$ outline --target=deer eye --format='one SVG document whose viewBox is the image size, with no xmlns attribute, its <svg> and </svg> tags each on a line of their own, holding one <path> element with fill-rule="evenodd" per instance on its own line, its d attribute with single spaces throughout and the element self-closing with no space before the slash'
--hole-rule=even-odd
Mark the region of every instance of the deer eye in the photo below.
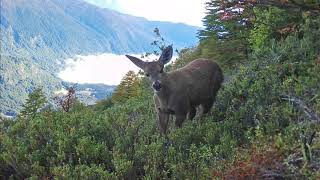
<svg viewBox="0 0 320 180">
<path fill-rule="evenodd" d="M 145 75 L 148 77 L 151 75 L 147 74 Z"/>
</svg>

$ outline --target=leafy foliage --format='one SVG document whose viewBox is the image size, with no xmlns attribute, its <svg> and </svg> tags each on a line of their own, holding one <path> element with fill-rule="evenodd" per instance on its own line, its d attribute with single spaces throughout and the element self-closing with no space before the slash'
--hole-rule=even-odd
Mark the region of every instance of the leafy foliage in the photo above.
<svg viewBox="0 0 320 180">
<path fill-rule="evenodd" d="M 140 96 L 142 92 L 142 89 L 140 88 L 141 84 L 141 81 L 138 76 L 134 71 L 128 71 L 119 84 L 112 95 L 112 102 L 115 103 L 122 103 L 126 102 L 129 98 Z"/>
<path fill-rule="evenodd" d="M 249 1 L 230 1 L 212 0 L 206 3 L 207 16 L 206 14 L 203 21 L 205 26 L 204 30 L 199 31 L 199 36 L 202 41 L 200 42 L 201 52 L 201 57 L 218 60 L 224 68 L 235 68 L 238 64 L 246 61 L 248 57 L 248 32 L 250 25 L 251 14 L 253 2 Z"/>
<path fill-rule="evenodd" d="M 36 88 L 31 94 L 30 93 L 27 100 L 25 104 L 24 106 L 23 104 L 23 109 L 20 114 L 21 116 L 22 117 L 26 117 L 24 118 L 31 117 L 35 117 L 35 116 L 40 109 L 44 107 L 45 103 L 47 102 L 46 98 L 44 94 L 40 88 Z"/>
<path fill-rule="evenodd" d="M 250 52 L 245 62 L 235 62 L 236 69 L 230 69 L 227 80 L 219 92 L 215 106 L 207 116 L 183 123 L 183 128 L 175 129 L 171 121 L 168 134 L 165 138 L 158 133 L 152 93 L 146 84 L 146 79 L 136 75 L 130 74 L 123 79 L 123 88 L 129 87 L 116 101 L 107 100 L 98 105 L 90 108 L 76 102 L 69 112 L 44 108 L 33 116 L 27 117 L 28 123 L 21 116 L 14 121 L 3 119 L 0 124 L 0 172 L 3 178 L 55 178 L 138 179 L 205 179 L 252 178 L 256 179 L 279 178 L 320 179 L 320 140 L 319 136 L 320 128 L 319 121 L 312 121 L 303 109 L 283 97 L 294 97 L 300 100 L 318 117 L 320 113 L 320 75 L 320 48 L 320 17 L 302 14 L 292 22 L 299 24 L 299 28 L 279 38 L 276 30 L 285 28 L 287 23 L 292 23 L 283 19 L 289 18 L 290 12 L 275 5 L 263 9 L 261 4 L 253 11 L 261 13 L 253 23 L 247 38 L 248 42 L 255 42 L 262 37 L 266 39 L 265 43 L 249 44 Z M 202 57 L 203 45 L 181 51 L 177 60 L 169 69 L 180 68 L 195 58 Z M 268 33 L 262 32 L 260 28 L 268 29 Z M 133 80 L 138 80 L 139 85 L 135 85 Z"/>
</svg>

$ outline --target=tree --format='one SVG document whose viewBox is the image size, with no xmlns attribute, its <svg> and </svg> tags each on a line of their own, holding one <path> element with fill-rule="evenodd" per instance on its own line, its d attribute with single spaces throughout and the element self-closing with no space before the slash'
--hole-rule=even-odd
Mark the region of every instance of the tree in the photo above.
<svg viewBox="0 0 320 180">
<path fill-rule="evenodd" d="M 206 3 L 206 15 L 203 20 L 204 29 L 199 31 L 199 38 L 202 40 L 208 38 L 217 37 L 217 36 L 221 39 L 229 39 L 235 37 L 240 37 L 245 38 L 246 27 L 250 27 L 250 22 L 253 17 L 252 11 L 255 1 L 250 0 L 246 1 L 226 0 L 212 0 Z"/>
<path fill-rule="evenodd" d="M 95 111 L 101 112 L 113 106 L 113 104 L 111 98 L 107 98 L 107 99 L 100 100 L 96 102 L 96 104 L 92 106 Z"/>
<path fill-rule="evenodd" d="M 286 9 L 292 12 L 292 11 L 297 12 L 305 12 L 307 11 L 315 15 L 319 15 L 320 11 L 320 2 L 317 0 L 267 0 L 263 1 L 258 1 L 260 2 L 256 4 L 259 6 L 273 6 L 282 9 Z"/>
<path fill-rule="evenodd" d="M 229 68 L 238 65 L 246 60 L 250 51 L 258 49 L 263 49 L 262 46 L 269 41 L 268 40 L 273 38 L 280 39 L 284 38 L 289 34 L 293 32 L 297 32 L 303 16 L 316 16 L 320 14 L 320 2 L 316 1 L 292 0 L 268 0 L 264 1 L 248 0 L 239 1 L 235 0 L 210 0 L 206 5 L 207 15 L 203 18 L 204 29 L 199 31 L 198 35 L 200 39 L 200 45 L 202 52 L 202 57 L 214 59 L 218 61 L 222 66 Z M 247 38 L 251 36 L 252 38 Z"/>
<path fill-rule="evenodd" d="M 21 111 L 20 116 L 23 117 L 27 118 L 29 117 L 34 118 L 39 110 L 41 110 L 47 102 L 47 99 L 43 92 L 41 88 L 38 88 L 33 91 L 33 92 L 29 94 L 25 104 L 22 106 L 23 108 Z"/>
<path fill-rule="evenodd" d="M 58 96 L 54 98 L 55 103 L 60 107 L 66 112 L 69 112 L 72 106 L 76 101 L 76 87 L 74 86 L 72 86 L 68 88 L 68 91 L 66 95 L 62 96 Z"/>
<path fill-rule="evenodd" d="M 248 59 L 248 54 L 249 44 L 247 38 L 247 36 L 251 27 L 252 11 L 253 2 L 249 1 L 239 1 L 217 0 L 212 0 L 206 3 L 207 15 L 203 18 L 204 29 L 199 31 L 198 35 L 200 39 L 200 46 L 202 51 L 201 56 L 206 58 L 213 59 L 217 61 L 223 66 L 229 68 Z"/>
<path fill-rule="evenodd" d="M 137 74 L 133 71 L 128 71 L 119 84 L 112 96 L 112 102 L 118 102 L 122 103 L 129 99 L 129 98 L 139 96 L 141 93 L 140 87 L 141 81 Z"/>
</svg>

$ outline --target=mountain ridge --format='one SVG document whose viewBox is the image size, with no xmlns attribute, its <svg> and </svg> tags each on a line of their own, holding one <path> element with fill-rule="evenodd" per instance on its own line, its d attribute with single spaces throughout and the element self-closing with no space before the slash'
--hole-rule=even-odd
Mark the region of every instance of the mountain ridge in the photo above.
<svg viewBox="0 0 320 180">
<path fill-rule="evenodd" d="M 157 27 L 169 44 L 173 43 L 176 49 L 196 45 L 197 41 L 196 35 L 198 27 L 190 26 L 185 24 L 156 21 L 149 21 L 144 18 L 123 14 L 113 10 L 98 7 L 81 0 L 0 0 L 1 9 L 0 14 L 0 55 L 1 59 L 0 66 L 0 87 L 1 93 L 0 98 L 1 102 L 0 111 L 16 111 L 22 105 L 30 90 L 36 87 L 43 87 L 45 92 L 49 93 L 65 87 L 63 81 L 57 77 L 59 71 L 65 67 L 65 59 L 74 57 L 77 55 L 84 55 L 104 53 L 122 54 L 129 53 L 135 53 L 135 54 L 153 51 L 153 47 L 149 44 L 155 39 L 153 29 Z M 32 73 L 39 72 L 44 79 L 39 78 Z M 22 69 L 16 69 L 17 65 L 23 67 Z M 97 86 L 100 90 L 97 92 L 101 92 L 101 87 Z"/>
</svg>

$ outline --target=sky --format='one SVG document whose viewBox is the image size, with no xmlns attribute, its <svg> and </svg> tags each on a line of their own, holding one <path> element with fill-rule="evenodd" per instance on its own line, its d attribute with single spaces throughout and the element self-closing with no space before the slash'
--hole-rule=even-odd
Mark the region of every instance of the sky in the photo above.
<svg viewBox="0 0 320 180">
<path fill-rule="evenodd" d="M 143 17 L 149 20 L 167 21 L 174 22 L 179 22 L 201 27 L 202 25 L 202 19 L 205 14 L 205 2 L 208 0 L 84 0 L 100 7 L 112 9 L 123 13 L 141 17 Z"/>
</svg>

